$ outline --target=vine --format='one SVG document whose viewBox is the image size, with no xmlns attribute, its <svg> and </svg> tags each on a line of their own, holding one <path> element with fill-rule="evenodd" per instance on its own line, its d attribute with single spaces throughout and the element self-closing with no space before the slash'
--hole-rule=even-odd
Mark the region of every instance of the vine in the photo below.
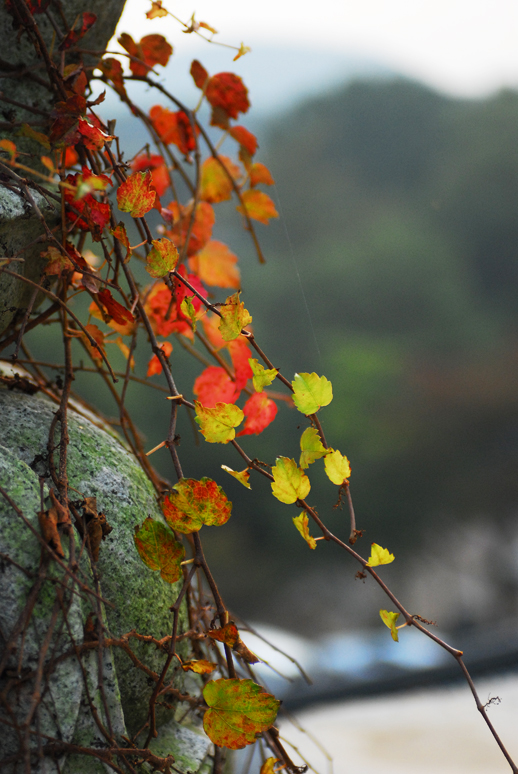
<svg viewBox="0 0 518 774">
<path fill-rule="evenodd" d="M 368 559 L 353 548 L 363 532 L 357 526 L 350 489 L 351 467 L 346 455 L 328 444 L 318 412 L 333 400 L 332 383 L 315 373 L 298 373 L 291 379 L 272 363 L 253 334 L 252 319 L 242 300 L 238 259 L 226 245 L 212 238 L 216 204 L 233 199 L 260 261 L 264 262 L 255 226 L 278 216 L 274 204 L 263 188 L 273 185 L 272 172 L 255 158 L 258 146 L 255 136 L 238 122 L 250 107 L 247 90 L 240 77 L 228 71 L 211 75 L 195 60 L 189 72 L 199 90 L 199 104 L 189 109 L 152 76 L 171 59 L 172 46 L 161 34 L 145 35 L 138 43 L 125 33 L 119 37 L 130 72 L 111 54 L 80 46 L 97 19 L 87 10 L 70 28 L 59 0 L 7 0 L 19 33 L 31 40 L 40 58 L 45 88 L 54 96 L 51 112 L 0 95 L 0 99 L 30 112 L 35 121 L 11 126 L 12 138 L 0 140 L 2 185 L 21 196 L 41 225 L 40 247 L 45 266 L 37 282 L 16 271 L 33 242 L 18 253 L 0 258 L 0 272 L 30 288 L 29 304 L 14 319 L 0 343 L 0 351 L 11 347 L 11 361 L 25 366 L 27 376 L 1 377 L 10 389 L 44 392 L 57 406 L 47 440 L 52 508 L 40 507 L 39 533 L 3 487 L 0 493 L 42 546 L 42 559 L 27 603 L 10 642 L 27 630 L 37 596 L 53 562 L 64 572 L 35 674 L 33 698 L 23 725 L 1 718 L 19 734 L 20 752 L 1 764 L 22 762 L 31 771 L 32 737 L 37 736 L 41 753 L 56 759 L 64 753 L 95 757 L 115 772 L 136 771 L 144 763 L 161 772 L 179 771 L 172 756 L 156 756 L 148 747 L 157 733 L 157 708 L 172 701 L 184 702 L 193 715 L 202 715 L 205 731 L 214 744 L 213 772 L 221 772 L 226 751 L 261 742 L 271 753 L 261 767 L 261 773 L 306 771 L 291 760 L 274 725 L 280 702 L 260 686 L 252 668 L 258 660 L 243 642 L 206 560 L 200 535 L 203 525 L 224 526 L 233 508 L 220 485 L 206 477 L 196 480 L 183 473 L 177 429 L 178 412 L 188 412 L 207 443 L 231 444 L 243 469 L 221 468 L 250 490 L 254 475 L 269 479 L 273 497 L 300 510 L 292 522 L 311 550 L 321 541 L 334 543 L 359 565 L 358 577 L 372 576 L 395 610 L 379 610 L 396 643 L 403 628 L 413 626 L 456 659 L 485 722 L 514 773 L 518 771 L 486 712 L 459 651 L 426 628 L 431 622 L 407 610 L 374 569 L 395 560 L 389 550 L 372 542 Z M 171 614 L 171 634 L 160 639 L 134 629 L 117 638 L 105 635 L 101 605 L 111 605 L 98 591 L 95 565 L 111 527 L 90 498 L 76 499 L 68 480 L 68 414 L 76 372 L 95 373 L 109 390 L 118 410 L 118 424 L 130 449 L 154 487 L 164 521 L 146 518 L 134 533 L 135 546 L 143 562 L 168 583 L 181 583 Z M 89 697 L 89 705 L 106 743 L 102 749 L 71 744 L 39 733 L 33 721 L 48 664 L 47 651 L 61 610 L 76 586 L 89 597 L 93 610 L 83 643 L 58 657 L 61 661 L 108 648 L 121 649 L 153 685 L 144 725 L 122 746 L 114 734 L 106 701 L 103 720 Z M 281 403 L 306 417 L 298 460 L 282 456 L 270 465 L 250 455 L 237 438 L 259 434 L 274 421 Z M 96 81 L 112 89 L 148 131 L 149 146 L 127 162 L 111 126 L 97 115 L 105 93 L 94 99 L 92 86 Z M 168 394 L 168 415 L 163 440 L 148 452 L 126 405 L 128 385 L 133 381 Z M 312 487 L 307 472 L 314 463 L 323 464 L 328 479 L 348 506 L 350 521 L 346 538 L 333 534 L 308 498 Z M 24 341 L 25 333 L 45 324 L 61 327 L 64 362 L 55 364 L 31 355 Z M 175 365 L 172 338 L 205 366 L 193 384 L 194 401 Z M 133 81 L 144 82 L 161 100 L 146 113 L 135 104 L 127 90 Z M 171 668 L 200 675 L 203 695 L 180 691 L 171 678 Z M 143 663 L 131 645 L 136 640 L 163 654 L 162 670 L 156 672 Z M 172 486 L 153 469 L 150 456 L 163 447 L 170 455 Z M 79 577 L 75 534 L 94 569 L 94 587 Z M 201 34 L 211 44 L 217 31 L 193 16 L 182 32 Z M 137 347 L 149 347 L 147 373 L 138 375 L 133 356 Z M 126 359 L 125 371 L 114 369 L 106 348 L 114 342 Z M 153 1 L 147 18 L 174 17 L 159 0 Z M 49 21 L 55 33 L 53 45 L 47 46 L 37 20 Z M 39 158 L 20 150 L 19 135 L 42 149 Z M 202 124 L 198 113 L 205 102 L 211 108 L 210 129 Z M 162 222 L 154 233 L 146 218 L 155 209 Z M 214 301 L 210 288 L 232 291 L 224 300 Z M 187 604 L 189 629 L 180 630 L 180 612 Z M 45 201 L 59 214 L 53 222 L 42 212 Z M 63 380 L 50 381 L 46 373 L 63 370 Z M 219 153 L 222 143 L 233 143 L 230 157 Z M 190 657 L 178 653 L 178 644 L 190 643 Z M 100 266 L 88 246 L 92 244 L 101 252 Z M 249 51 L 243 44 L 235 49 L 236 59 Z M 161 373 L 167 387 L 151 381 Z M 143 266 L 149 278 L 146 285 L 141 280 Z M 1 700 L 8 709 L 8 689 Z"/>
</svg>

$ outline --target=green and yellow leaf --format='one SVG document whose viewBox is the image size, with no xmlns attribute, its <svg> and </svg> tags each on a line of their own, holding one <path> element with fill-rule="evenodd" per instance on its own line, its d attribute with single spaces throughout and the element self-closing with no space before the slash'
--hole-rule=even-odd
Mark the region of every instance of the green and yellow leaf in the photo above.
<svg viewBox="0 0 518 774">
<path fill-rule="evenodd" d="M 390 612 L 386 610 L 379 610 L 380 616 L 384 624 L 390 629 L 392 638 L 394 641 L 398 642 L 398 632 L 396 627 L 396 623 L 398 619 L 400 614 L 394 612 Z"/>
<path fill-rule="evenodd" d="M 255 358 L 250 358 L 249 362 L 253 375 L 253 385 L 256 392 L 262 392 L 265 387 L 270 385 L 275 379 L 279 369 L 265 369 Z"/>
<path fill-rule="evenodd" d="M 301 456 L 300 454 L 299 464 L 301 468 L 305 469 L 316 460 L 327 455 L 330 450 L 326 449 L 323 445 L 317 430 L 312 427 L 308 427 L 303 433 L 300 440 Z"/>
<path fill-rule="evenodd" d="M 282 502 L 287 504 L 291 504 L 297 501 L 297 499 L 303 499 L 309 494 L 311 487 L 308 476 L 297 465 L 295 460 L 285 457 L 280 457 L 276 459 L 276 464 L 272 469 L 274 480 L 271 485 L 273 495 Z"/>
<path fill-rule="evenodd" d="M 195 405 L 196 415 L 195 419 L 206 441 L 210 443 L 227 443 L 235 438 L 235 429 L 244 420 L 244 413 L 239 407 L 233 404 L 217 403 L 215 407 L 211 408 L 204 407 L 199 401 L 195 401 Z"/>
<path fill-rule="evenodd" d="M 242 485 L 251 490 L 251 486 L 249 482 L 249 469 L 247 468 L 242 471 L 238 472 L 234 471 L 226 465 L 221 465 L 221 468 L 238 480 Z"/>
<path fill-rule="evenodd" d="M 303 512 L 298 516 L 293 518 L 293 522 L 295 526 L 303 538 L 307 543 L 311 549 L 316 549 L 317 546 L 316 541 L 309 533 L 308 523 L 309 521 L 307 513 Z"/>
<path fill-rule="evenodd" d="M 331 482 L 341 487 L 341 485 L 350 478 L 351 472 L 350 464 L 348 458 L 342 455 L 340 451 L 331 449 L 325 458 L 324 463 L 326 473 Z"/>
<path fill-rule="evenodd" d="M 252 322 L 252 317 L 244 307 L 244 303 L 239 301 L 239 292 L 237 292 L 226 299 L 226 302 L 220 307 L 220 311 L 222 318 L 218 328 L 223 339 L 228 342 L 237 338 L 240 334 L 242 329 Z"/>
<path fill-rule="evenodd" d="M 144 563 L 152 570 L 159 570 L 162 578 L 169 583 L 174 583 L 182 577 L 181 563 L 185 555 L 185 548 L 175 539 L 171 530 L 161 523 L 150 518 L 146 519 L 141 527 L 135 527 L 134 541 L 139 554 Z"/>
<path fill-rule="evenodd" d="M 395 557 L 393 554 L 388 551 L 388 549 L 382 547 L 375 543 L 371 543 L 371 553 L 368 561 L 367 566 L 372 567 L 380 565 L 388 564 L 394 561 Z"/>
<path fill-rule="evenodd" d="M 300 412 L 306 415 L 310 415 L 316 413 L 322 406 L 326 406 L 332 401 L 333 395 L 331 382 L 324 376 L 320 377 L 315 373 L 302 373 L 296 374 L 292 383 L 294 394 L 293 398 L 295 405 Z"/>
</svg>

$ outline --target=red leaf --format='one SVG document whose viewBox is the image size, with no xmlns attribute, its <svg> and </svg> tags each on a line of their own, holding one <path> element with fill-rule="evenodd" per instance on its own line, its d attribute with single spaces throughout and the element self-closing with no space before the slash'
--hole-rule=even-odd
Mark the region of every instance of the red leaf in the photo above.
<svg viewBox="0 0 518 774">
<path fill-rule="evenodd" d="M 180 311 L 181 302 L 187 296 L 193 294 L 176 278 L 173 283 L 174 291 L 174 297 L 171 305 L 171 292 L 164 282 L 156 283 L 147 298 L 145 305 L 146 312 L 150 318 L 151 322 L 156 333 L 165 338 L 175 331 L 180 333 L 192 339 L 193 335 L 191 324 Z M 205 294 L 205 289 L 199 280 L 195 275 L 187 275 L 188 280 L 200 293 Z M 195 296 L 192 300 L 193 308 L 198 312 L 201 306 L 201 301 Z M 183 265 L 178 271 L 183 277 L 187 274 Z M 170 309 L 170 314 L 168 320 L 165 316 Z"/>
<path fill-rule="evenodd" d="M 191 123 L 185 112 L 181 111 L 174 112 L 155 104 L 151 109 L 149 114 L 154 127 L 161 140 L 167 144 L 174 143 L 185 156 L 191 151 L 195 150 L 196 146 L 196 142 Z M 195 126 L 197 136 L 200 130 Z"/>
<path fill-rule="evenodd" d="M 248 98 L 248 90 L 244 85 L 240 77 L 232 73 L 224 73 L 217 74 L 210 78 L 206 88 L 206 97 L 210 104 L 215 108 L 221 108 L 230 118 L 237 119 L 239 112 L 243 113 L 247 112 L 250 106 Z"/>
<path fill-rule="evenodd" d="M 256 137 L 244 127 L 240 126 L 234 126 L 229 131 L 230 135 L 252 156 L 255 154 L 258 144 Z"/>
<path fill-rule="evenodd" d="M 159 196 L 162 196 L 168 188 L 170 183 L 167 167 L 162 156 L 158 155 L 151 155 L 143 154 L 135 158 L 131 165 L 132 172 L 139 172 L 151 169 L 152 183 Z"/>
<path fill-rule="evenodd" d="M 80 217 L 74 212 L 67 210 L 67 217 L 79 228 L 86 231 L 91 231 L 94 241 L 99 241 L 102 231 L 109 222 L 111 211 L 109 202 L 98 202 L 91 193 L 76 201 L 75 198 L 79 178 L 86 179 L 89 171 L 85 166 L 80 177 L 80 174 L 68 175 L 65 181 L 72 187 L 72 191 L 68 188 L 64 188 L 64 194 L 66 202 L 73 207 L 76 211 L 80 213 Z"/>
<path fill-rule="evenodd" d="M 209 366 L 196 379 L 192 390 L 199 400 L 201 404 L 207 408 L 214 408 L 217 402 L 230 403 L 235 403 L 240 393 L 236 388 L 236 383 L 232 381 L 223 367 Z"/>
<path fill-rule="evenodd" d="M 114 299 L 110 290 L 104 289 L 100 290 L 97 297 L 106 309 L 109 316 L 117 323 L 121 325 L 134 322 L 134 317 L 131 312 Z"/>
<path fill-rule="evenodd" d="M 264 392 L 259 393 L 254 393 L 246 402 L 243 409 L 246 418 L 243 428 L 237 435 L 239 436 L 253 434 L 260 434 L 274 419 L 277 413 L 277 406 L 275 402 L 269 399 Z"/>
<path fill-rule="evenodd" d="M 113 139 L 113 136 L 107 135 L 99 128 L 88 121 L 80 117 L 78 128 L 81 135 L 84 146 L 89 149 L 94 150 L 101 150 L 106 142 Z"/>
<path fill-rule="evenodd" d="M 85 97 L 79 94 L 73 94 L 73 96 L 68 97 L 66 101 L 56 103 L 51 113 L 51 117 L 53 121 L 50 132 L 49 139 L 52 144 L 62 141 L 69 145 L 75 144 L 77 140 L 75 136 L 71 136 L 71 130 L 75 128 L 80 117 L 84 115 L 86 111 L 86 101 Z"/>
<path fill-rule="evenodd" d="M 142 217 L 148 212 L 155 207 L 158 196 L 155 188 L 152 183 L 152 177 L 149 169 L 144 172 L 138 172 L 132 175 L 123 183 L 119 187 L 117 194 L 117 201 L 119 209 L 124 212 L 129 212 L 134 218 Z"/>
<path fill-rule="evenodd" d="M 236 388 L 241 391 L 247 383 L 248 379 L 252 378 L 253 374 L 249 361 L 252 356 L 251 350 L 242 336 L 229 342 L 227 344 L 232 360 L 235 373 Z"/>
<path fill-rule="evenodd" d="M 203 89 L 209 77 L 208 73 L 198 60 L 194 60 L 191 65 L 190 73 L 194 80 L 195 84 L 199 89 Z"/>
<path fill-rule="evenodd" d="M 157 355 L 153 355 L 148 364 L 148 367 L 146 375 L 148 377 L 162 373 L 162 366 L 160 361 Z M 160 348 L 164 353 L 166 357 L 170 356 L 173 350 L 173 346 L 169 341 L 165 341 L 160 344 Z"/>
<path fill-rule="evenodd" d="M 106 58 L 108 59 L 103 59 L 99 65 L 99 68 L 108 79 L 111 80 L 114 87 L 119 94 L 126 95 L 123 77 L 123 71 L 122 66 L 119 60 L 112 58 Z"/>
<path fill-rule="evenodd" d="M 82 15 L 82 23 L 78 30 L 71 30 L 59 46 L 59 51 L 64 51 L 77 43 L 88 31 L 93 25 L 97 19 L 96 14 L 89 12 L 84 12 Z"/>
</svg>

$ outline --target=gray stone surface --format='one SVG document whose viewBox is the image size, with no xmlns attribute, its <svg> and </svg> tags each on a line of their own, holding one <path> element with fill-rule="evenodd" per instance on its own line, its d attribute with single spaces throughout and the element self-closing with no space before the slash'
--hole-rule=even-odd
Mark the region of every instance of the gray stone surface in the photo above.
<svg viewBox="0 0 518 774">
<path fill-rule="evenodd" d="M 29 204 L 20 194 L 0 185 L 0 266 L 3 259 L 18 256 L 24 261 L 10 263 L 7 268 L 38 284 L 47 259 L 41 257 L 41 252 L 49 248 L 44 242 L 33 242 L 45 232 L 42 225 Z M 4 273 L 0 273 L 0 334 L 4 331 L 16 315 L 23 315 L 34 292 L 34 288 L 24 282 Z M 60 219 L 59 211 L 49 202 L 33 190 L 31 195 L 51 228 L 58 224 Z M 40 293 L 36 301 L 35 307 L 44 295 Z"/>
<path fill-rule="evenodd" d="M 96 607 L 94 600 L 76 586 L 71 594 L 71 583 L 56 563 L 51 561 L 37 599 L 25 637 L 15 636 L 7 672 L 0 680 L 0 691 L 9 679 L 21 681 L 9 696 L 17 695 L 15 714 L 19 721 L 27 715 L 34 686 L 33 680 L 20 680 L 20 676 L 37 666 L 41 646 L 48 632 L 57 589 L 69 585 L 63 592 L 64 617 L 60 607 L 44 666 L 51 677 L 43 679 L 44 692 L 36 714 L 41 733 L 85 746 L 104 746 L 105 741 L 91 714 L 85 684 L 103 723 L 107 724 L 106 705 L 116 738 L 133 734 L 144 723 L 153 684 L 120 648 L 105 649 L 101 666 L 97 649 L 87 652 L 81 659 L 65 658 L 54 665 L 49 662 L 83 641 L 85 620 Z M 152 486 L 133 457 L 123 447 L 119 440 L 74 411 L 70 411 L 69 483 L 77 492 L 77 499 L 96 496 L 99 511 L 103 511 L 114 530 L 102 543 L 96 568 L 100 578 L 99 593 L 114 606 L 102 607 L 107 636 L 119 637 L 132 630 L 160 638 L 171 632 L 172 617 L 169 609 L 178 592 L 179 584 L 169 585 L 141 562 L 133 542 L 134 527 L 147 517 L 162 518 Z M 49 427 L 57 406 L 40 394 L 30 395 L 1 387 L 0 392 L 0 483 L 39 535 L 37 513 L 40 508 L 39 476 L 44 477 L 45 508 L 49 508 L 47 468 L 47 444 Z M 3 641 L 8 640 L 37 578 L 41 548 L 37 537 L 0 495 L 0 551 L 11 560 L 2 559 L 0 570 L 0 659 Z M 178 757 L 180 772 L 197 772 L 211 745 L 201 730 L 178 724 L 175 709 L 162 708 L 158 714 L 160 731 L 155 750 Z M 160 672 L 165 657 L 154 646 L 131 639 L 131 646 L 139 659 L 155 672 Z M 74 756 L 60 766 L 62 772 L 81 774 L 104 771 L 104 765 L 94 758 Z M 15 733 L 2 731 L 0 738 L 1 758 L 16 753 L 19 743 Z M 85 553 L 81 558 L 79 576 L 92 587 L 92 569 Z M 44 759 L 34 770 L 42 773 L 58 771 L 51 759 Z M 75 532 L 75 555 L 81 554 L 81 540 Z M 174 674 L 179 688 L 183 688 L 183 675 Z M 182 642 L 179 655 L 186 656 L 187 642 Z M 0 371 L 8 375 L 10 366 L 0 364 Z M 64 538 L 65 562 L 69 546 Z M 100 673 L 104 697 L 100 689 Z"/>
</svg>

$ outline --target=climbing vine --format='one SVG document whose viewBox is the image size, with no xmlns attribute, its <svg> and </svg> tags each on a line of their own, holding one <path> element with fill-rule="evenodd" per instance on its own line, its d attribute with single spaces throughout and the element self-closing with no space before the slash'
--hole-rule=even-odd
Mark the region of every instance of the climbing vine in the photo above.
<svg viewBox="0 0 518 774">
<path fill-rule="evenodd" d="M 295 508 L 293 540 L 299 532 L 311 551 L 335 542 L 358 567 L 358 577 L 371 576 L 387 596 L 389 609 L 379 612 L 396 643 L 403 627 L 414 627 L 457 660 L 486 724 L 514 772 L 518 771 L 486 713 L 459 650 L 440 639 L 422 616 L 409 613 L 388 587 L 376 569 L 395 560 L 389 550 L 372 542 L 366 558 L 355 549 L 363 531 L 357 527 L 350 489 L 351 465 L 346 455 L 325 435 L 319 411 L 333 400 L 332 384 L 325 376 L 312 373 L 285 374 L 271 362 L 254 333 L 252 317 L 242 299 L 239 260 L 228 245 L 212 238 L 219 203 L 232 201 L 260 262 L 265 263 L 255 228 L 279 216 L 267 190 L 274 182 L 272 171 L 257 159 L 258 140 L 241 122 L 251 106 L 243 79 L 231 72 L 209 73 L 199 61 L 193 61 L 189 73 L 200 93 L 197 105 L 185 105 L 165 88 L 158 75 L 173 55 L 173 46 L 160 34 L 146 35 L 138 42 L 125 32 L 118 37 L 125 54 L 99 53 L 83 46 L 85 35 L 96 25 L 96 14 L 86 11 L 69 27 L 59 0 L 7 0 L 17 34 L 30 40 L 38 52 L 46 89 L 52 94 L 52 107 L 46 116 L 37 108 L 34 121 L 12 123 L 10 137 L 0 140 L 2 185 L 21 196 L 41 224 L 41 235 L 36 241 L 43 271 L 35 280 L 17 270 L 32 243 L 18 253 L 0 258 L 0 272 L 29 287 L 29 303 L 14 316 L 0 344 L 27 373 L 1 379 L 11 390 L 42 391 L 58 406 L 49 433 L 50 508 L 40 510 L 38 538 L 49 560 L 58 564 L 75 584 L 82 585 L 71 551 L 61 544 L 77 531 L 94 567 L 113 527 L 109 515 L 98 513 L 94 498 L 77 499 L 68 481 L 68 414 L 76 372 L 93 371 L 109 389 L 117 409 L 117 426 L 153 486 L 164 519 L 144 518 L 135 530 L 134 545 L 145 565 L 179 590 L 171 612 L 171 634 L 159 640 L 145 632 L 131 631 L 118 638 L 103 635 L 100 609 L 89 620 L 88 636 L 70 657 L 105 648 L 121 648 L 154 685 L 142 728 L 123 744 L 103 725 L 106 748 L 79 748 L 60 739 L 39 739 L 45 753 L 56 759 L 65 752 L 96 757 L 114 771 L 137 771 L 143 763 L 163 772 L 178 771 L 171 756 L 154 755 L 149 746 L 157 731 L 157 708 L 171 700 L 183 701 L 193 715 L 203 716 L 204 730 L 214 744 L 213 772 L 221 772 L 226 751 L 260 743 L 270 750 L 260 772 L 306 770 L 291 760 L 274 725 L 280 702 L 261 686 L 252 669 L 258 659 L 246 646 L 219 590 L 203 551 L 203 526 L 225 526 L 233 509 L 220 483 L 205 477 L 193 480 L 183 468 L 177 428 L 178 412 L 187 412 L 206 443 L 233 446 L 236 470 L 221 464 L 222 469 L 249 490 L 258 475 L 269 480 L 273 497 Z M 156 448 L 147 450 L 126 404 L 128 386 L 133 380 L 156 391 L 155 375 L 165 376 L 168 402 L 164 401 L 164 438 Z M 299 459 L 278 456 L 262 462 L 237 439 L 262 433 L 275 419 L 278 411 L 290 411 L 302 425 Z M 110 121 L 102 117 L 105 90 L 98 94 L 98 85 L 113 91 L 148 132 L 148 145 L 128 160 Z M 312 465 L 323 466 L 330 484 L 348 507 L 350 522 L 346 537 L 335 536 L 315 506 L 309 503 Z M 60 326 L 63 360 L 58 367 L 29 352 L 24 337 L 32 329 L 49 325 Z M 174 365 L 177 344 L 192 353 L 204 366 L 191 386 Z M 158 649 L 164 658 L 160 673 L 149 669 L 132 648 L 134 640 Z M 171 668 L 200 675 L 201 693 L 183 692 L 171 681 Z M 32 752 L 27 733 L 37 734 L 32 711 L 25 720 L 18 753 L 11 760 L 30 762 Z M 145 112 L 131 98 L 132 82 L 146 83 L 157 102 Z M 162 447 L 169 451 L 171 484 L 154 471 L 151 455 Z M 193 17 L 178 28 L 216 42 L 216 30 Z M 134 358 L 135 348 L 148 348 L 147 370 L 140 374 Z M 121 372 L 112 365 L 109 349 L 115 343 L 127 364 Z M 147 18 L 173 16 L 158 0 L 153 0 Z M 38 27 L 43 18 L 54 28 L 52 45 L 46 43 Z M 27 525 L 27 518 L 5 490 L 0 492 Z M 246 55 L 247 47 L 229 47 L 230 59 Z M 200 119 L 200 108 L 207 103 L 211 111 L 208 126 Z M 189 627 L 180 628 L 181 607 L 187 608 Z M 60 367 L 63 379 L 49 380 L 48 371 Z M 45 202 L 55 211 L 53 220 L 42 213 Z M 151 213 L 161 221 L 155 228 L 147 221 Z M 178 647 L 189 641 L 189 655 Z M 96 413 L 94 395 L 89 406 Z"/>
</svg>

